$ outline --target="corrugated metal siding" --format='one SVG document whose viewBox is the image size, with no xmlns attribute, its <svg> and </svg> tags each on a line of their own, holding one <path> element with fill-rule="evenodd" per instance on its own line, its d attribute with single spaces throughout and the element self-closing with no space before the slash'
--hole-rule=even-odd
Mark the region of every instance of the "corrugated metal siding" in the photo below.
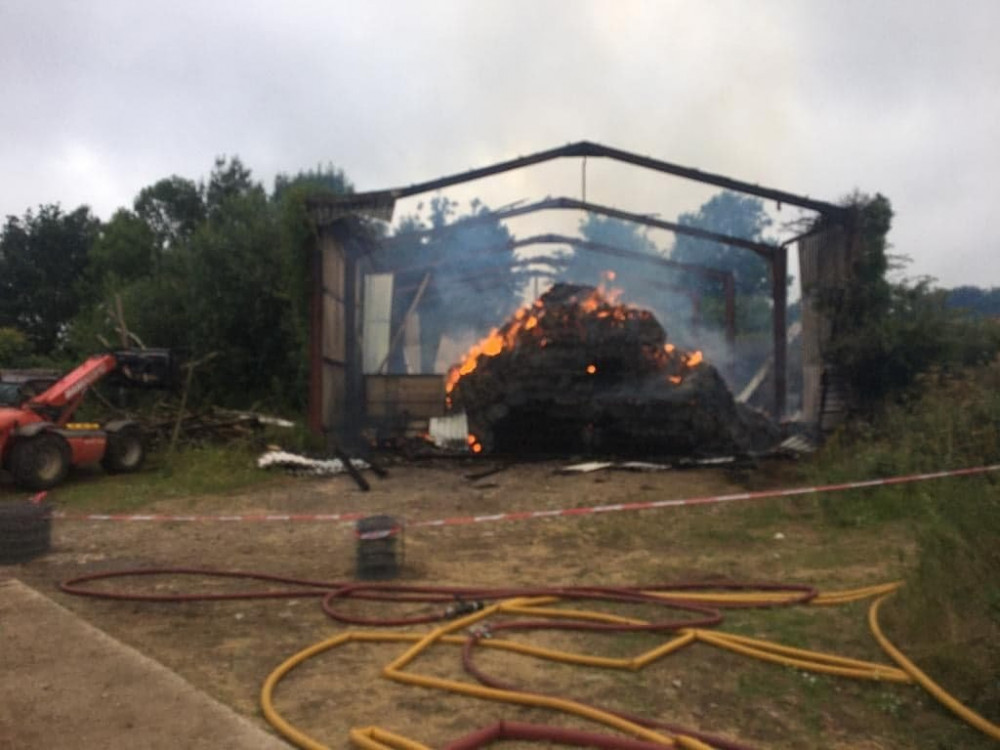
<svg viewBox="0 0 1000 750">
<path fill-rule="evenodd" d="M 365 275 L 363 296 L 362 360 L 363 372 L 367 374 L 377 373 L 381 365 L 388 355 L 391 336 L 391 314 L 393 291 L 393 273 Z"/>
</svg>

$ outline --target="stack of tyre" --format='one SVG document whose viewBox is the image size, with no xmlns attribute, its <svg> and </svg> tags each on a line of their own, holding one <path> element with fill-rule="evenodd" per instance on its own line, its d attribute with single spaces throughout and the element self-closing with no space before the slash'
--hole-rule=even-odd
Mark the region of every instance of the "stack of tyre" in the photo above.
<svg viewBox="0 0 1000 750">
<path fill-rule="evenodd" d="M 48 501 L 0 501 L 0 565 L 26 562 L 47 552 L 51 545 L 51 522 L 52 506 Z"/>
</svg>

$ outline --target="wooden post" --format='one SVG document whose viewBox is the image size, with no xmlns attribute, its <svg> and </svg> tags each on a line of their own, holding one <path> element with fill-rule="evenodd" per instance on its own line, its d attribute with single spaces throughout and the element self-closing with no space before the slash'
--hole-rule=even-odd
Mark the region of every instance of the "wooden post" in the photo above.
<svg viewBox="0 0 1000 750">
<path fill-rule="evenodd" d="M 200 359 L 186 364 L 187 373 L 177 416 L 173 428 L 167 451 L 168 456 L 172 455 L 175 449 L 179 436 L 181 426 L 185 413 L 186 405 L 193 378 L 195 368 L 207 363 L 217 356 L 218 352 L 213 352 Z"/>
<path fill-rule="evenodd" d="M 322 435 L 323 428 L 323 294 L 322 251 L 317 238 L 311 252 L 312 256 L 310 264 L 310 295 L 309 362 L 308 429 L 314 435 Z"/>
<path fill-rule="evenodd" d="M 777 247 L 773 254 L 771 264 L 773 308 L 772 313 L 774 365 L 774 412 L 772 416 L 776 420 L 780 420 L 785 415 L 787 392 L 787 272 L 788 252 L 787 247 Z"/>
<path fill-rule="evenodd" d="M 358 262 L 359 248 L 355 238 L 348 235 L 343 238 L 344 251 L 344 277 L 343 284 L 345 350 L 344 354 L 345 386 L 341 406 L 344 417 L 339 434 L 340 445 L 352 451 L 359 447 L 364 411 L 364 398 L 362 364 L 359 330 L 359 267 Z"/>
</svg>

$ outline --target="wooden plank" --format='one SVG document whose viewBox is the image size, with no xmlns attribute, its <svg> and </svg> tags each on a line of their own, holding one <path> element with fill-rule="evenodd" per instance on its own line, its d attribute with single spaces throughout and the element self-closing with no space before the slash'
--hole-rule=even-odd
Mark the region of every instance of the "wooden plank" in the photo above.
<svg viewBox="0 0 1000 750">
<path fill-rule="evenodd" d="M 340 243 L 332 237 L 325 235 L 320 239 L 320 248 L 322 256 L 322 284 L 327 293 L 333 295 L 339 299 L 343 299 L 344 282 L 345 278 L 344 269 L 344 251 Z"/>
<path fill-rule="evenodd" d="M 443 415 L 445 398 L 444 379 L 443 375 L 366 375 L 365 382 L 367 415 L 374 418 L 406 414 L 413 418 L 426 418 Z"/>
</svg>

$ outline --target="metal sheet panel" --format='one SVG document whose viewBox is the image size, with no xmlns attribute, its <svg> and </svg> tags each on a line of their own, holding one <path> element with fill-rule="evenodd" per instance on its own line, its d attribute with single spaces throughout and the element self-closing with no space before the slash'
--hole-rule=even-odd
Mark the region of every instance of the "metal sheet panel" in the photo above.
<svg viewBox="0 0 1000 750">
<path fill-rule="evenodd" d="M 467 416 L 464 411 L 457 414 L 447 416 L 431 417 L 429 424 L 429 433 L 433 441 L 438 447 L 459 448 L 467 448 L 467 436 L 469 432 Z"/>
<path fill-rule="evenodd" d="M 404 357 L 406 364 L 408 373 L 412 374 L 421 373 L 421 347 L 420 318 L 419 313 L 413 312 L 404 323 Z"/>
<path fill-rule="evenodd" d="M 391 312 L 393 292 L 393 273 L 365 274 L 363 294 L 363 324 L 362 344 L 363 372 L 367 374 L 377 373 L 388 355 L 391 336 Z"/>
</svg>

